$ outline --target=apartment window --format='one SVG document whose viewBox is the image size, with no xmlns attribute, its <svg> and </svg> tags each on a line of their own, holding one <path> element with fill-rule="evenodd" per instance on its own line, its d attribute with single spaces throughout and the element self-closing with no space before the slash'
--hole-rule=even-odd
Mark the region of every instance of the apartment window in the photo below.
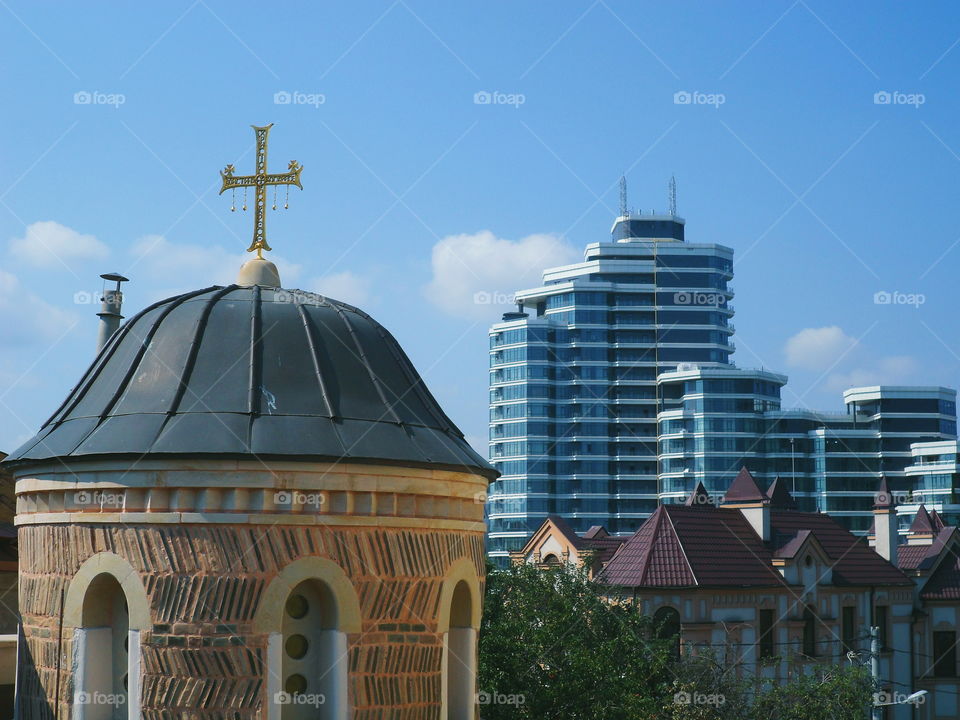
<svg viewBox="0 0 960 720">
<path fill-rule="evenodd" d="M 888 606 L 877 606 L 875 609 L 875 623 L 879 630 L 878 635 L 878 639 L 881 650 L 885 650 L 889 649 L 889 610 Z"/>
<path fill-rule="evenodd" d="M 774 618 L 774 611 L 769 609 L 761 609 L 759 612 L 759 629 L 758 648 L 759 658 L 762 659 L 773 657 L 775 653 Z"/>
<path fill-rule="evenodd" d="M 653 619 L 654 631 L 656 639 L 670 641 L 670 648 L 671 652 L 674 657 L 679 657 L 680 653 L 680 640 L 681 630 L 680 617 L 678 611 L 673 608 L 667 607 L 661 607 L 654 615 Z"/>
<path fill-rule="evenodd" d="M 846 606 L 842 608 L 841 625 L 841 637 L 843 646 L 845 651 L 849 651 L 853 650 L 856 643 L 856 618 L 855 607 L 851 606 Z"/>
<path fill-rule="evenodd" d="M 816 616 L 811 606 L 805 606 L 803 613 L 803 622 L 802 649 L 803 653 L 809 657 L 816 657 Z"/>
<path fill-rule="evenodd" d="M 933 631 L 933 674 L 937 677 L 953 677 L 957 676 L 956 664 L 957 660 L 956 653 L 956 631 Z"/>
</svg>

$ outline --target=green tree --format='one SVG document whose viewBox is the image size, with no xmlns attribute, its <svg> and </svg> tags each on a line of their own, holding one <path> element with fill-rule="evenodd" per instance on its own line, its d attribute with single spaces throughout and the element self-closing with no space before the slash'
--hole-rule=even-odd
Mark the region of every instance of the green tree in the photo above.
<svg viewBox="0 0 960 720">
<path fill-rule="evenodd" d="M 671 641 L 657 640 L 653 620 L 638 613 L 633 605 L 609 600 L 582 570 L 566 567 L 546 569 L 524 564 L 501 570 L 489 569 L 483 619 L 479 640 L 478 699 L 482 720 L 863 720 L 872 700 L 872 685 L 865 669 L 856 665 L 812 667 L 777 686 L 761 678 L 744 677 L 743 669 L 726 659 L 739 657 L 738 649 L 700 650 L 694 655 L 674 656 Z"/>
<path fill-rule="evenodd" d="M 631 720 L 656 717 L 663 693 L 672 679 L 669 653 L 664 643 L 650 641 L 650 620 L 626 605 L 609 602 L 599 595 L 582 571 L 569 568 L 543 569 L 524 564 L 504 570 L 491 570 L 488 575 L 484 612 L 479 641 L 478 691 L 481 717 L 485 720 L 542 720 L 556 718 L 566 720 Z"/>
</svg>

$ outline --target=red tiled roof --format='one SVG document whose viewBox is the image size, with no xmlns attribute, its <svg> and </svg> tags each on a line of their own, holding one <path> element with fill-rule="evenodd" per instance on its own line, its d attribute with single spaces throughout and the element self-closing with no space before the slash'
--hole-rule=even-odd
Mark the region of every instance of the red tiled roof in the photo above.
<svg viewBox="0 0 960 720">
<path fill-rule="evenodd" d="M 837 585 L 877 585 L 910 584 L 911 580 L 827 515 L 783 510 L 771 510 L 771 536 L 780 539 L 779 543 L 764 543 L 739 510 L 705 505 L 684 506 L 666 505 L 660 507 L 618 551 L 598 577 L 598 581 L 619 587 L 756 587 L 784 585 L 785 581 L 772 564 L 774 556 L 790 558 L 809 538 L 817 542 L 832 564 L 833 583 Z"/>
<path fill-rule="evenodd" d="M 784 481 L 778 475 L 768 489 L 766 495 L 770 500 L 771 508 L 787 510 L 798 510 L 795 500 L 787 489 Z"/>
<path fill-rule="evenodd" d="M 930 515 L 922 503 L 918 509 L 914 519 L 909 529 L 909 533 L 928 534 L 932 534 L 934 531 L 933 524 Z"/>
<path fill-rule="evenodd" d="M 946 526 L 944 522 L 935 509 L 930 512 L 931 525 L 936 533 L 944 529 Z"/>
<path fill-rule="evenodd" d="M 955 600 L 960 599 L 960 557 L 955 546 L 947 549 L 945 556 L 931 575 L 920 594 L 923 600 Z"/>
<path fill-rule="evenodd" d="M 932 545 L 900 545 L 897 549 L 897 565 L 902 570 L 916 570 L 927 556 Z"/>
<path fill-rule="evenodd" d="M 746 467 L 742 467 L 740 471 L 729 487 L 724 497 L 725 503 L 734 503 L 757 502 L 767 500 L 766 495 L 762 492 L 751 474 Z"/>
<path fill-rule="evenodd" d="M 558 515 L 550 515 L 548 519 L 553 522 L 555 526 L 578 551 L 591 551 L 596 552 L 596 557 L 599 561 L 604 562 L 611 558 L 619 547 L 625 542 L 626 538 L 610 536 L 602 526 L 593 526 L 582 536 L 578 535 L 564 518 Z"/>
<path fill-rule="evenodd" d="M 598 579 L 607 584 L 624 587 L 731 587 L 784 585 L 784 580 L 772 566 L 771 554 L 739 511 L 722 510 L 710 505 L 690 506 L 666 505 L 660 507 L 623 546 L 608 564 Z"/>
<path fill-rule="evenodd" d="M 771 532 L 773 536 L 796 534 L 803 530 L 810 530 L 832 562 L 834 585 L 844 585 L 910 584 L 910 580 L 898 569 L 884 559 L 864 542 L 853 535 L 827 514 L 772 510 L 771 515 Z"/>
</svg>

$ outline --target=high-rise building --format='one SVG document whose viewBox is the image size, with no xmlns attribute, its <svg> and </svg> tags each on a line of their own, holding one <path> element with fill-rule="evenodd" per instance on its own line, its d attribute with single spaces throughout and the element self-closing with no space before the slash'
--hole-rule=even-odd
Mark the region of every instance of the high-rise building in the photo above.
<svg viewBox="0 0 960 720">
<path fill-rule="evenodd" d="M 545 270 L 541 287 L 517 293 L 518 311 L 507 314 L 490 329 L 490 458 L 503 476 L 492 485 L 488 503 L 488 551 L 494 560 L 506 561 L 511 550 L 517 550 L 549 514 L 561 514 L 578 533 L 598 524 L 615 534 L 630 534 L 657 508 L 659 495 L 657 464 L 657 375 L 682 363 L 728 366 L 732 351 L 732 249 L 718 244 L 694 244 L 685 241 L 685 220 L 675 215 L 624 213 L 613 224 L 611 242 L 589 244 L 582 263 Z"/>
<path fill-rule="evenodd" d="M 491 485 L 487 506 L 487 551 L 494 562 L 506 563 L 550 514 L 562 516 L 577 534 L 599 525 L 615 536 L 631 535 L 660 505 L 688 498 L 698 481 L 719 498 L 744 465 L 765 488 L 781 476 L 801 510 L 828 512 L 855 534 L 868 534 L 878 480 L 885 476 L 892 490 L 905 493 L 945 481 L 924 476 L 912 444 L 956 440 L 956 391 L 941 387 L 878 386 L 853 388 L 844 392 L 845 413 L 781 408 L 781 391 L 788 377 L 765 370 L 740 369 L 733 365 L 732 250 L 724 245 L 687 243 L 684 220 L 675 214 L 629 213 L 622 198 L 621 214 L 611 228 L 612 241 L 587 245 L 583 262 L 544 270 L 542 286 L 516 293 L 518 307 L 490 328 L 490 460 L 503 475 Z"/>
<path fill-rule="evenodd" d="M 916 487 L 923 494 L 929 486 L 943 485 L 945 468 L 937 468 L 936 479 L 927 476 L 928 466 L 908 467 L 922 461 L 924 449 L 930 445 L 940 458 L 949 456 L 938 444 L 956 437 L 955 390 L 939 387 L 880 386 L 852 388 L 844 393 L 846 413 L 780 408 L 780 391 L 788 378 L 767 371 L 683 365 L 658 377 L 662 409 L 659 416 L 660 499 L 665 503 L 682 502 L 699 482 L 719 500 L 743 466 L 766 488 L 779 476 L 802 510 L 828 512 L 851 531 L 864 535 L 870 528 L 876 486 L 883 476 L 892 490 L 907 496 Z"/>
</svg>

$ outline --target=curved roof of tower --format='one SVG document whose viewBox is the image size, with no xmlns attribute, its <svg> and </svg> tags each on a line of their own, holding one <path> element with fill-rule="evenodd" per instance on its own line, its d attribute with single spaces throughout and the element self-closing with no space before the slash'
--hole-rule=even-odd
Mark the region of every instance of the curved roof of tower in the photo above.
<svg viewBox="0 0 960 720">
<path fill-rule="evenodd" d="M 497 477 L 496 471 L 466 442 L 461 432 L 446 416 L 395 339 L 371 317 L 353 306 L 307 292 L 232 285 L 216 286 L 169 298 L 144 309 L 116 332 L 64 402 L 44 424 L 39 433 L 6 459 L 16 463 L 111 456 L 155 457 L 160 456 L 220 457 L 361 462 L 441 468 Z"/>
</svg>

